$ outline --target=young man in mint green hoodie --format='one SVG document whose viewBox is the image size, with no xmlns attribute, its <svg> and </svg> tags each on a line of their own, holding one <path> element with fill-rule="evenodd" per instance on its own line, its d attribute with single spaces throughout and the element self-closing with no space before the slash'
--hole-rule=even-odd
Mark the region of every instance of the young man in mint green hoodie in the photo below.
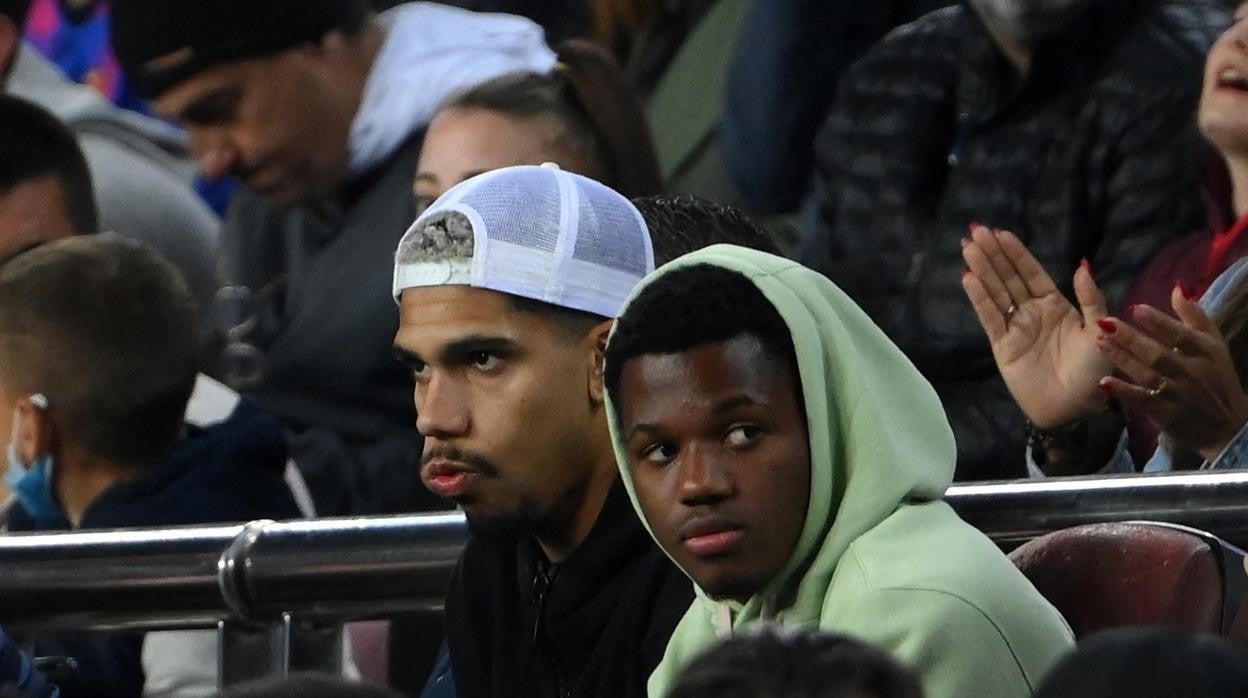
<svg viewBox="0 0 1248 698">
<path fill-rule="evenodd" d="M 802 266 L 768 254 L 720 245 L 681 258 L 650 275 L 633 294 L 612 336 L 606 358 L 609 421 L 623 478 L 633 502 L 659 546 L 694 580 L 699 595 L 677 628 L 649 684 L 650 696 L 663 696 L 683 666 L 700 650 L 741 628 L 760 623 L 822 628 L 851 634 L 888 650 L 920 673 L 929 698 L 1025 698 L 1072 639 L 1066 623 L 988 539 L 964 522 L 940 499 L 954 476 L 955 449 L 952 434 L 934 390 L 875 324 L 828 279 Z"/>
</svg>

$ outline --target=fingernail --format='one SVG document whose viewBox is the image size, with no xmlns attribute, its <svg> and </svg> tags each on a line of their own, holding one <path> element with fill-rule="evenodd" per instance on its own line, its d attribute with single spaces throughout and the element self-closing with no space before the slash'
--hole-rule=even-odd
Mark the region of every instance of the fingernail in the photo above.
<svg viewBox="0 0 1248 698">
<path fill-rule="evenodd" d="M 1137 319 L 1139 318 L 1141 306 L 1140 304 L 1131 304 L 1128 309 L 1129 314 L 1132 318 Z"/>
<path fill-rule="evenodd" d="M 1178 280 L 1175 285 L 1175 290 L 1179 291 L 1183 298 L 1187 299 L 1191 299 L 1191 295 L 1187 290 L 1183 282 Z"/>
<path fill-rule="evenodd" d="M 1097 388 L 1102 392 L 1107 395 L 1113 395 L 1113 388 L 1111 383 L 1105 382 L 1099 382 Z"/>
<path fill-rule="evenodd" d="M 1081 259 L 1080 265 L 1090 276 L 1093 275 L 1093 270 L 1089 260 L 1086 257 Z"/>
<path fill-rule="evenodd" d="M 976 221 L 972 221 L 968 227 L 969 232 L 973 233 L 976 230 L 981 227 L 984 227 L 980 223 Z"/>
<path fill-rule="evenodd" d="M 1096 322 L 1101 330 L 1110 335 L 1116 333 L 1117 329 L 1114 322 L 1106 318 L 1102 318 Z"/>
<path fill-rule="evenodd" d="M 968 246 L 970 244 L 971 240 L 968 238 L 962 238 L 960 241 L 961 247 L 964 248 Z"/>
</svg>

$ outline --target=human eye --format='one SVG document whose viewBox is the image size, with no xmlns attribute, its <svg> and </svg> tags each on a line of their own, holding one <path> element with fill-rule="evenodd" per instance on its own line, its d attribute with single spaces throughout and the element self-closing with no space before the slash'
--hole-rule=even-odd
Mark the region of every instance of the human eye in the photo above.
<svg viewBox="0 0 1248 698">
<path fill-rule="evenodd" d="M 412 359 L 409 363 L 409 369 L 413 378 L 417 382 L 426 382 L 430 376 L 431 370 L 428 364 L 422 361 Z"/>
<path fill-rule="evenodd" d="M 469 355 L 469 360 L 473 367 L 479 371 L 488 373 L 497 369 L 501 363 L 501 358 L 493 353 L 485 351 L 478 351 Z"/>
<path fill-rule="evenodd" d="M 737 449 L 748 447 L 755 443 L 763 431 L 757 427 L 752 425 L 737 425 L 730 429 L 725 436 L 725 440 L 729 447 Z"/>
<path fill-rule="evenodd" d="M 677 456 L 677 449 L 673 444 L 667 443 L 661 443 L 648 446 L 642 449 L 640 454 L 642 459 L 650 463 L 660 465 L 664 465 L 671 462 Z"/>
</svg>

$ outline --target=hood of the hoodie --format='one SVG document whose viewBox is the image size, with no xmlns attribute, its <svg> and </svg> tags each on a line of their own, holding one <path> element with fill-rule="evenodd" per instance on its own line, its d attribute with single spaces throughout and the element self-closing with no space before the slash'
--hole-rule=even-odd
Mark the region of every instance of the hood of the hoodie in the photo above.
<svg viewBox="0 0 1248 698">
<path fill-rule="evenodd" d="M 542 28 L 526 18 L 511 15 L 475 12 L 430 2 L 410 2 L 398 6 L 379 15 L 388 34 L 370 72 L 359 109 L 349 131 L 349 172 L 356 178 L 388 158 L 408 137 L 428 124 L 446 100 L 461 91 L 510 72 L 525 71 L 548 73 L 556 66 L 556 54 L 547 46 Z"/>
<path fill-rule="evenodd" d="M 628 304 L 654 280 L 683 268 L 704 264 L 737 272 L 748 278 L 774 306 L 790 330 L 798 364 L 810 439 L 811 485 L 804 526 L 797 544 L 784 566 L 767 585 L 743 605 L 731 602 L 733 628 L 760 618 L 768 608 L 783 623 L 807 623 L 818 618 L 836 565 L 852 542 L 892 514 L 902 503 L 938 500 L 952 482 L 956 453 L 952 432 L 934 389 L 897 347 L 851 299 L 826 277 L 797 263 L 776 256 L 729 245 L 718 245 L 678 258 L 647 277 L 631 295 Z M 637 512 L 641 515 L 612 395 L 607 396 L 609 424 L 621 474 Z M 698 588 L 706 613 L 716 613 L 715 604 Z"/>
</svg>

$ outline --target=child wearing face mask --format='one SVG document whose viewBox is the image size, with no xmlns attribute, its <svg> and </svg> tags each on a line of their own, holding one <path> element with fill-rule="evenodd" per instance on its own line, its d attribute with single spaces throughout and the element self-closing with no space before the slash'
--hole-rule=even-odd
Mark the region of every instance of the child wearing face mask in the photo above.
<svg viewBox="0 0 1248 698">
<path fill-rule="evenodd" d="M 278 423 L 246 402 L 238 404 L 223 422 L 204 428 L 184 422 L 196 379 L 197 352 L 192 303 L 181 277 L 150 248 L 112 235 L 67 238 L 32 249 L 0 266 L 0 415 L 0 433 L 10 433 L 4 481 L 13 494 L 4 515 L 9 531 L 150 527 L 299 517 L 300 511 L 284 477 L 288 455 Z M 143 633 L 49 633 L 32 639 L 35 656 L 72 656 L 79 668 L 60 685 L 63 696 L 141 695 L 146 684 L 167 681 L 215 686 L 215 634 L 174 647 L 162 639 L 163 652 L 145 655 Z"/>
</svg>

